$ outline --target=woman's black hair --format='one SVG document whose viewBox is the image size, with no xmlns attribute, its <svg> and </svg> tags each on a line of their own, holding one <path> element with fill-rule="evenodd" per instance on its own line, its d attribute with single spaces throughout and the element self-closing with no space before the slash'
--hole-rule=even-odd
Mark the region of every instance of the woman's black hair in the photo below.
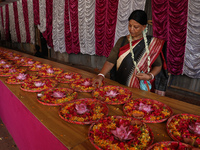
<svg viewBox="0 0 200 150">
<path fill-rule="evenodd" d="M 142 25 L 146 25 L 147 23 L 147 13 L 146 15 L 145 11 L 141 10 L 136 10 L 132 12 L 128 19 L 129 22 L 131 19 L 132 19 L 136 21 Z"/>
</svg>

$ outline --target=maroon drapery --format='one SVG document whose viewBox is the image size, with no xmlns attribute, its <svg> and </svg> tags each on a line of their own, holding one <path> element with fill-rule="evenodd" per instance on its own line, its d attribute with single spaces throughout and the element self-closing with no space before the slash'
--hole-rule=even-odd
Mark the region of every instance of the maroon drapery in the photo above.
<svg viewBox="0 0 200 150">
<path fill-rule="evenodd" d="M 39 10 L 39 0 L 33 0 L 33 4 L 34 18 L 34 24 L 36 25 L 40 24 Z"/>
<path fill-rule="evenodd" d="M 25 24 L 26 36 L 26 43 L 30 43 L 30 33 L 29 26 L 28 11 L 27 4 L 27 0 L 22 0 L 23 12 L 24 20 Z"/>
<path fill-rule="evenodd" d="M 65 3 L 65 14 L 64 18 L 65 30 L 65 41 L 66 51 L 68 54 L 73 53 L 77 54 L 78 53 L 80 52 L 79 38 L 78 27 L 78 0 L 66 0 Z"/>
<path fill-rule="evenodd" d="M 46 0 L 46 31 L 45 31 L 42 33 L 44 38 L 45 38 L 48 45 L 48 46 L 53 47 L 52 32 L 52 21 L 53 13 L 52 15 L 53 11 L 53 0 Z"/>
<path fill-rule="evenodd" d="M 3 29 L 4 27 L 4 22 L 3 15 L 3 11 L 2 7 L 0 7 L 1 15 L 1 20 Z"/>
<path fill-rule="evenodd" d="M 9 34 L 10 36 L 9 31 L 9 10 L 8 3 L 5 7 L 6 14 L 6 18 L 4 19 L 6 19 L 6 23 L 5 30 L 6 40 L 9 41 L 10 39 L 10 38 Z"/>
<path fill-rule="evenodd" d="M 15 21 L 15 27 L 18 41 L 18 43 L 21 43 L 21 39 L 19 26 L 18 15 L 17 2 L 13 2 L 13 6 Z"/>
<path fill-rule="evenodd" d="M 166 1 L 160 0 L 152 0 L 152 11 L 153 31 L 153 36 L 163 39 L 167 41 L 167 64 L 168 70 L 171 74 L 178 75 L 182 73 L 184 59 L 185 45 L 186 41 L 187 25 L 187 18 L 188 4 L 188 0 L 170 0 Z"/>
<path fill-rule="evenodd" d="M 96 54 L 102 56 L 108 56 L 112 48 L 114 43 L 115 31 L 117 18 L 118 0 L 108 0 L 110 1 L 104 0 L 96 0 L 96 4 L 95 9 L 96 7 L 95 14 L 95 42 Z"/>
</svg>

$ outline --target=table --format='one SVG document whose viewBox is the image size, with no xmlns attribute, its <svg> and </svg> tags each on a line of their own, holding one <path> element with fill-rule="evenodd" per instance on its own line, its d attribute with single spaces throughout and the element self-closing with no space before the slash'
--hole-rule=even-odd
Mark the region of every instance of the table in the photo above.
<svg viewBox="0 0 200 150">
<path fill-rule="evenodd" d="M 0 116 L 7 128 L 20 150 L 34 149 L 41 150 L 39 149 L 58 150 L 66 149 L 77 150 L 91 150 L 95 149 L 88 139 L 88 130 L 90 125 L 83 125 L 73 124 L 66 122 L 59 117 L 58 113 L 59 107 L 46 106 L 39 103 L 36 99 L 36 93 L 26 92 L 21 90 L 19 85 L 10 85 L 5 83 L 5 77 L 0 77 Z M 197 115 L 200 115 L 200 106 L 190 104 L 174 99 L 166 97 L 160 96 L 156 94 L 144 91 L 134 88 L 129 88 L 106 78 L 106 84 L 122 86 L 127 88 L 133 92 L 133 99 L 138 98 L 148 98 L 156 100 L 166 104 L 172 108 L 174 114 L 185 113 L 189 113 Z M 36 57 L 16 51 L 10 50 L 11 51 L 17 53 L 26 57 L 32 58 L 43 63 L 51 65 L 54 67 L 62 68 L 66 72 L 76 72 L 82 74 L 83 78 L 90 77 L 95 77 L 96 75 L 92 73 L 68 66 L 64 64 L 59 63 L 49 60 Z M 167 133 L 166 126 L 166 122 L 161 123 L 153 124 L 147 124 L 152 130 L 154 134 L 154 142 L 167 141 L 172 140 Z M 108 105 L 109 109 L 109 115 L 120 115 L 124 116 L 122 109 L 124 105 Z M 78 93 L 78 98 L 90 98 L 92 97 L 90 93 Z M 68 84 L 63 84 L 59 83 L 57 87 L 69 87 Z"/>
</svg>

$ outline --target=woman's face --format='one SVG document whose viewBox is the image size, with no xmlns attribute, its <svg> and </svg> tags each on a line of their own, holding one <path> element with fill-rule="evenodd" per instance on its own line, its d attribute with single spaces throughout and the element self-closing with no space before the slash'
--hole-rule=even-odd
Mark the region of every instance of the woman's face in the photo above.
<svg viewBox="0 0 200 150">
<path fill-rule="evenodd" d="M 142 25 L 136 21 L 132 19 L 129 21 L 128 29 L 130 33 L 134 40 L 142 38 L 143 33 L 142 35 L 143 30 L 146 28 L 146 25 Z"/>
</svg>

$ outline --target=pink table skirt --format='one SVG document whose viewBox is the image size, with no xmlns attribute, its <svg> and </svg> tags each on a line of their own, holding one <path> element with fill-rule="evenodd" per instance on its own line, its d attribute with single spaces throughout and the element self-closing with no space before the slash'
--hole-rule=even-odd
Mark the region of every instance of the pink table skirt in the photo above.
<svg viewBox="0 0 200 150">
<path fill-rule="evenodd" d="M 49 131 L 21 102 L 0 80 L 0 117 L 3 122 L 20 150 L 67 150 L 67 148 Z"/>
</svg>

